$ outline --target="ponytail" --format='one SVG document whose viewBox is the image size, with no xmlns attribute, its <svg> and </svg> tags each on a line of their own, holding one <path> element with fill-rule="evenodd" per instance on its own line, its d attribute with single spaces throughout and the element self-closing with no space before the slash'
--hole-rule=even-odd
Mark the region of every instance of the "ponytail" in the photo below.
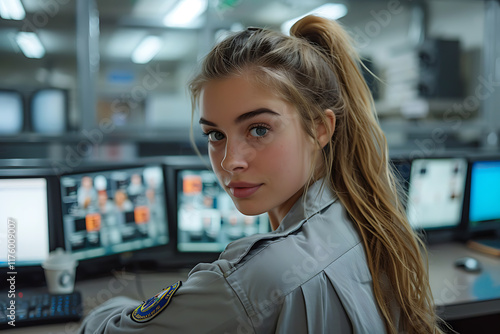
<svg viewBox="0 0 500 334">
<path fill-rule="evenodd" d="M 338 23 L 314 16 L 306 16 L 291 27 L 291 37 L 264 29 L 248 29 L 233 35 L 216 45 L 203 62 L 200 74 L 191 81 L 190 86 L 194 108 L 206 82 L 251 71 L 254 80 L 271 88 L 283 99 L 296 106 L 305 132 L 315 140 L 315 123 L 319 121 L 327 125 L 326 109 L 333 110 L 336 119 L 334 131 L 330 141 L 322 150 L 322 164 L 310 170 L 320 170 L 320 175 L 311 175 L 311 180 L 324 177 L 350 215 L 363 243 L 369 268 L 373 279 L 373 292 L 388 333 L 441 333 L 438 326 L 426 269 L 421 251 L 422 243 L 411 229 L 398 193 L 397 183 L 389 166 L 387 143 L 376 116 L 373 99 L 360 71 L 361 63 L 346 32 Z"/>
<path fill-rule="evenodd" d="M 339 24 L 319 17 L 307 16 L 295 24 L 291 29 L 291 35 L 306 40 L 314 48 L 323 54 L 323 58 L 327 60 L 338 81 L 340 108 L 333 109 L 337 118 L 337 125 L 329 147 L 324 154 L 326 174 L 330 175 L 331 185 L 354 222 L 362 239 L 373 280 L 374 294 L 389 333 L 397 333 L 403 330 L 409 333 L 442 333 L 438 327 L 426 267 L 421 256 L 422 242 L 413 232 L 408 222 L 394 175 L 390 169 L 386 139 L 378 123 L 371 94 L 359 68 L 361 61 L 353 49 L 349 36 Z M 393 314 L 394 301 L 399 305 L 400 314 Z"/>
</svg>

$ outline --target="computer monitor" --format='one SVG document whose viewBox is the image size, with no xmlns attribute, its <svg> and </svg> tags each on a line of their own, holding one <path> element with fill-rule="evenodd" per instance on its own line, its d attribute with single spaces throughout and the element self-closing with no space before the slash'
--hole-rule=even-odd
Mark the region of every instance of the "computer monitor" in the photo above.
<svg viewBox="0 0 500 334">
<path fill-rule="evenodd" d="M 49 254 L 51 243 L 49 229 L 48 184 L 47 177 L 6 177 L 1 169 L 0 171 L 0 233 L 2 249 L 0 253 L 0 267 L 7 268 L 14 272 L 21 267 L 40 267 Z"/>
<path fill-rule="evenodd" d="M 67 131 L 68 125 L 68 91 L 66 90 L 55 88 L 45 88 L 34 92 L 31 97 L 31 121 L 32 131 L 43 134 L 61 134 Z"/>
<path fill-rule="evenodd" d="M 394 158 L 390 160 L 392 168 L 395 174 L 396 179 L 399 184 L 401 191 L 401 201 L 406 208 L 407 203 L 409 184 L 410 180 L 411 164 L 411 160 L 408 158 Z"/>
<path fill-rule="evenodd" d="M 23 129 L 24 125 L 24 109 L 23 98 L 20 92 L 14 90 L 10 90 L 0 89 L 0 135 L 11 135 L 20 133 Z"/>
<path fill-rule="evenodd" d="M 77 259 L 84 260 L 103 258 L 136 252 L 158 246 L 163 246 L 169 244 L 169 233 L 167 219 L 165 184 L 163 168 L 161 164 L 148 164 L 148 165 L 109 168 L 87 168 L 75 173 L 62 175 L 60 179 L 64 244 L 66 250 L 72 252 Z"/>
<path fill-rule="evenodd" d="M 270 223 L 266 213 L 255 216 L 245 216 L 238 211 L 227 193 L 221 188 L 215 175 L 200 157 L 192 157 L 189 162 L 184 159 L 184 163 L 177 161 L 173 164 L 168 165 L 171 177 L 175 182 L 175 192 L 172 206 L 176 213 L 172 219 L 176 222 L 177 252 L 182 253 L 208 253 L 217 254 L 223 251 L 229 242 L 258 233 L 266 233 L 270 231 Z"/>
<path fill-rule="evenodd" d="M 417 230 L 426 230 L 455 229 L 460 225 L 462 218 L 465 188 L 466 184 L 468 163 L 466 158 L 431 158 L 427 159 L 416 159 L 412 160 L 408 197 L 407 213 L 408 219 L 412 227 Z"/>
<path fill-rule="evenodd" d="M 500 232 L 500 158 L 489 160 L 481 160 L 471 161 L 470 182 L 470 192 L 468 210 L 468 230 L 473 233 L 480 231 L 485 231 Z"/>
</svg>

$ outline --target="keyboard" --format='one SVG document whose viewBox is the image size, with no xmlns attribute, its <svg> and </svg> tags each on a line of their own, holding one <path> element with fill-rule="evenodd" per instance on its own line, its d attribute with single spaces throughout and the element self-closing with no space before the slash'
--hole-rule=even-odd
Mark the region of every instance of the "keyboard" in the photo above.
<svg viewBox="0 0 500 334">
<path fill-rule="evenodd" d="M 76 291 L 70 294 L 53 294 L 45 293 L 29 295 L 25 294 L 22 298 L 18 297 L 10 299 L 7 293 L 3 293 L 0 297 L 0 329 L 12 329 L 20 327 L 78 321 L 82 318 L 83 312 L 81 293 Z M 15 311 L 13 310 L 12 301 L 15 301 Z M 8 323 L 15 319 L 14 326 Z"/>
</svg>

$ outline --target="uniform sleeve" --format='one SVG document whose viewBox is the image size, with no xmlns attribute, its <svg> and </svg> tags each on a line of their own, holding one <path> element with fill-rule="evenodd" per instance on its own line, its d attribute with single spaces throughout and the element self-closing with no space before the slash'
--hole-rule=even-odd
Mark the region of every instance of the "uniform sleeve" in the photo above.
<svg viewBox="0 0 500 334">
<path fill-rule="evenodd" d="M 132 320 L 131 313 L 142 303 L 124 297 L 120 297 L 110 300 L 93 311 L 83 322 L 79 332 L 83 334 L 94 333 L 191 333 L 254 333 L 248 317 L 242 304 L 235 293 L 222 274 L 214 270 L 198 270 L 190 275 L 188 279 L 177 290 L 166 307 L 152 319 L 141 323 Z"/>
</svg>

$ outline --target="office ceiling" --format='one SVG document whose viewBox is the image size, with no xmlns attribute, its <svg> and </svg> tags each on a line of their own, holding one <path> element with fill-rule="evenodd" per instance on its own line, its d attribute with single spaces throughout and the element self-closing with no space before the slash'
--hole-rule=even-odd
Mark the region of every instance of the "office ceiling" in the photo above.
<svg viewBox="0 0 500 334">
<path fill-rule="evenodd" d="M 276 29 L 286 20 L 302 15 L 328 1 L 320 0 L 210 0 L 209 8 L 206 13 L 204 25 L 198 29 L 166 28 L 161 20 L 178 0 L 94 0 L 99 22 L 99 50 L 101 63 L 122 63 L 131 62 L 130 57 L 134 49 L 146 35 L 159 35 L 164 44 L 153 60 L 167 62 L 192 62 L 208 49 L 215 39 L 216 32 L 222 29 L 240 29 L 246 26 L 263 26 Z M 25 21 L 17 21 L 0 19 L 0 58 L 14 60 L 22 55 L 15 41 L 16 33 L 21 30 L 35 30 L 46 50 L 46 58 L 56 61 L 62 58 L 69 59 L 76 59 L 77 45 L 76 24 L 78 17 L 77 0 L 54 1 L 50 0 L 21 0 L 27 13 Z M 388 10 L 389 3 L 399 3 L 385 0 L 338 0 L 347 6 L 348 14 L 339 20 L 347 27 L 355 27 L 366 28 L 366 22 L 379 22 L 374 13 L 378 13 L 382 10 Z M 468 7 L 460 4 L 479 2 L 474 0 L 453 1 L 449 0 L 434 1 L 426 0 L 435 9 L 443 8 L 439 14 L 443 19 L 439 21 L 446 24 L 460 15 L 467 15 Z M 385 40 L 401 39 L 401 35 L 406 33 L 409 25 L 408 17 L 393 15 L 393 21 L 401 21 L 405 31 L 401 29 L 386 29 L 381 33 L 389 35 Z M 401 7 L 409 7 L 414 3 L 399 2 Z M 392 27 L 397 26 L 391 22 Z"/>
<path fill-rule="evenodd" d="M 280 24 L 289 19 L 301 15 L 327 2 L 323 0 L 212 0 L 205 16 L 205 23 L 201 29 L 180 29 L 166 28 L 162 23 L 162 19 L 177 0 L 95 0 L 99 19 L 100 34 L 99 38 L 100 54 L 102 60 L 117 60 L 129 58 L 132 51 L 144 36 L 151 34 L 159 35 L 166 42 L 155 60 L 181 60 L 193 54 L 201 40 L 214 37 L 207 34 L 207 27 L 213 34 L 219 29 L 249 26 L 264 26 L 272 28 L 279 28 Z M 15 41 L 16 32 L 21 30 L 36 31 L 49 56 L 76 56 L 76 23 L 77 22 L 77 0 L 61 1 L 21 0 L 26 12 L 26 20 L 18 21 L 0 19 L 0 56 L 18 55 L 20 51 Z M 363 12 L 368 13 L 366 5 L 377 1 L 352 2 L 342 1 L 350 7 L 365 3 Z M 358 14 L 353 10 L 347 15 L 355 19 Z"/>
</svg>

